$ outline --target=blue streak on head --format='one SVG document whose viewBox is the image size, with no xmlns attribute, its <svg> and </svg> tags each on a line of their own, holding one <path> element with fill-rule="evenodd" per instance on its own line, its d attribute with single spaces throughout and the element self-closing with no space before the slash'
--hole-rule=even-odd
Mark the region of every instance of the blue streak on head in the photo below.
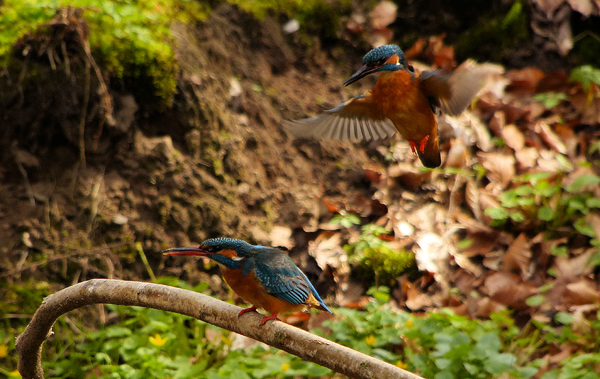
<svg viewBox="0 0 600 379">
<path fill-rule="evenodd" d="M 239 259 L 240 258 L 247 258 L 252 255 L 254 246 L 244 241 L 237 239 L 220 237 L 206 240 L 200 244 L 200 248 L 210 253 L 207 257 L 225 266 L 230 269 L 241 269 L 246 263 L 247 259 Z M 232 250 L 236 252 L 238 259 L 237 259 L 233 259 L 219 253 L 226 250 Z"/>
<path fill-rule="evenodd" d="M 401 69 L 406 69 L 408 66 L 403 52 L 398 45 L 384 45 L 371 50 L 363 58 L 363 64 L 369 66 L 382 66 L 376 71 L 395 71 Z M 390 64 L 385 64 L 386 61 L 394 55 L 398 55 L 400 65 Z"/>
<path fill-rule="evenodd" d="M 245 257 L 251 255 L 253 250 L 254 246 L 242 240 L 230 238 L 221 237 L 206 240 L 200 244 L 201 248 L 209 252 L 217 254 L 221 251 L 226 250 L 231 250 L 236 251 L 238 256 Z"/>
</svg>

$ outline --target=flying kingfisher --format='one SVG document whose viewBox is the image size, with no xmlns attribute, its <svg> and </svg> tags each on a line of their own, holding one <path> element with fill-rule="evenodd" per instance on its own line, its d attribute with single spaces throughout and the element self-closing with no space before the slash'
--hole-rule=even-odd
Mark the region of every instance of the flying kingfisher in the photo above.
<svg viewBox="0 0 600 379">
<path fill-rule="evenodd" d="M 261 308 L 272 314 L 263 318 L 260 325 L 271 319 L 277 319 L 278 313 L 299 311 L 311 307 L 331 313 L 307 277 L 287 254 L 278 248 L 252 245 L 244 241 L 230 238 L 216 238 L 206 240 L 196 247 L 185 247 L 166 249 L 164 255 L 182 255 L 205 256 L 217 262 L 221 268 L 225 280 L 235 293 L 250 303 L 252 307 L 242 310 L 239 315 Z"/>
<path fill-rule="evenodd" d="M 486 82 L 487 71 L 475 67 L 474 61 L 467 62 L 453 72 L 439 70 L 427 71 L 416 74 L 406 61 L 403 51 L 396 45 L 383 45 L 372 50 L 363 57 L 363 66 L 343 84 L 347 86 L 370 74 L 381 73 L 374 87 L 366 96 L 360 95 L 321 115 L 301 120 L 283 122 L 284 129 L 295 136 L 357 141 L 378 140 L 393 136 L 398 131 L 408 142 L 413 152 L 417 154 L 425 167 L 434 168 L 440 166 L 441 162 L 436 118 L 434 114 L 438 108 L 447 115 L 457 115 L 463 112 Z"/>
</svg>

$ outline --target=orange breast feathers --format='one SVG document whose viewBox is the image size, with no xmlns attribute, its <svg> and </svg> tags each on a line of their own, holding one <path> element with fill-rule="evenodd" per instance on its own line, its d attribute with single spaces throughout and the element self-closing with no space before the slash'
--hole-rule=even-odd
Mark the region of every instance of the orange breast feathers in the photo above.
<svg viewBox="0 0 600 379">
<path fill-rule="evenodd" d="M 385 117 L 390 119 L 404 138 L 411 141 L 420 141 L 426 136 L 437 136 L 437 123 L 435 117 L 428 100 L 419 87 L 418 78 L 413 77 L 409 72 L 402 70 L 390 72 L 382 72 L 371 94 L 374 103 L 378 105 Z"/>
<path fill-rule="evenodd" d="M 261 308 L 272 314 L 299 311 L 306 309 L 306 305 L 302 304 L 292 304 L 267 293 L 263 287 L 258 283 L 253 270 L 247 276 L 243 276 L 241 269 L 233 270 L 221 265 L 224 279 L 234 292 L 245 300 L 253 305 L 257 308 Z M 307 301 L 310 302 L 310 295 Z M 314 301 L 318 303 L 314 297 Z"/>
</svg>

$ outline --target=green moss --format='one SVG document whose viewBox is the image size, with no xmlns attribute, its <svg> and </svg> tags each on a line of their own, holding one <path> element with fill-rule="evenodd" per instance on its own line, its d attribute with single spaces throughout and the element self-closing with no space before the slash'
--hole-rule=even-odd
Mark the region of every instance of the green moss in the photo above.
<svg viewBox="0 0 600 379">
<path fill-rule="evenodd" d="M 21 54 L 11 54 L 16 43 L 25 36 L 44 35 L 51 35 L 51 31 L 47 30 L 49 23 L 59 9 L 69 6 L 84 9 L 83 17 L 89 26 L 89 41 L 92 55 L 101 68 L 109 72 L 111 77 L 123 80 L 132 92 L 142 101 L 159 99 L 166 103 L 170 103 L 175 93 L 178 68 L 172 47 L 173 37 L 169 28 L 174 20 L 188 22 L 205 19 L 210 9 L 206 3 L 189 0 L 157 0 L 150 2 L 138 0 L 6 0 L 0 8 L 0 61 L 6 65 L 11 58 L 21 59 Z"/>
<path fill-rule="evenodd" d="M 344 247 L 349 252 L 350 262 L 354 264 L 359 275 L 368 280 L 374 280 L 375 286 L 392 284 L 396 278 L 413 266 L 415 261 L 414 254 L 409 251 L 392 249 L 386 241 L 379 237 L 388 233 L 387 229 L 371 224 L 363 226 L 361 235 L 358 241 Z"/>
</svg>

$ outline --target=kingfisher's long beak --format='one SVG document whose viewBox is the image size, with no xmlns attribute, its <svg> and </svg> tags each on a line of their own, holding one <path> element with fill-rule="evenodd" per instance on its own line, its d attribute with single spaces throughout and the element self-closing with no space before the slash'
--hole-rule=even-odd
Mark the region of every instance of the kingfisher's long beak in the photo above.
<svg viewBox="0 0 600 379">
<path fill-rule="evenodd" d="M 164 250 L 163 253 L 165 255 L 176 256 L 174 255 L 195 256 L 208 256 L 214 254 L 204 250 L 199 246 L 197 247 L 184 247 L 172 248 Z"/>
<path fill-rule="evenodd" d="M 380 67 L 378 66 L 373 67 L 371 66 L 364 65 L 357 71 L 345 82 L 344 81 L 344 86 L 347 86 L 355 82 L 368 75 L 377 71 Z"/>
</svg>

